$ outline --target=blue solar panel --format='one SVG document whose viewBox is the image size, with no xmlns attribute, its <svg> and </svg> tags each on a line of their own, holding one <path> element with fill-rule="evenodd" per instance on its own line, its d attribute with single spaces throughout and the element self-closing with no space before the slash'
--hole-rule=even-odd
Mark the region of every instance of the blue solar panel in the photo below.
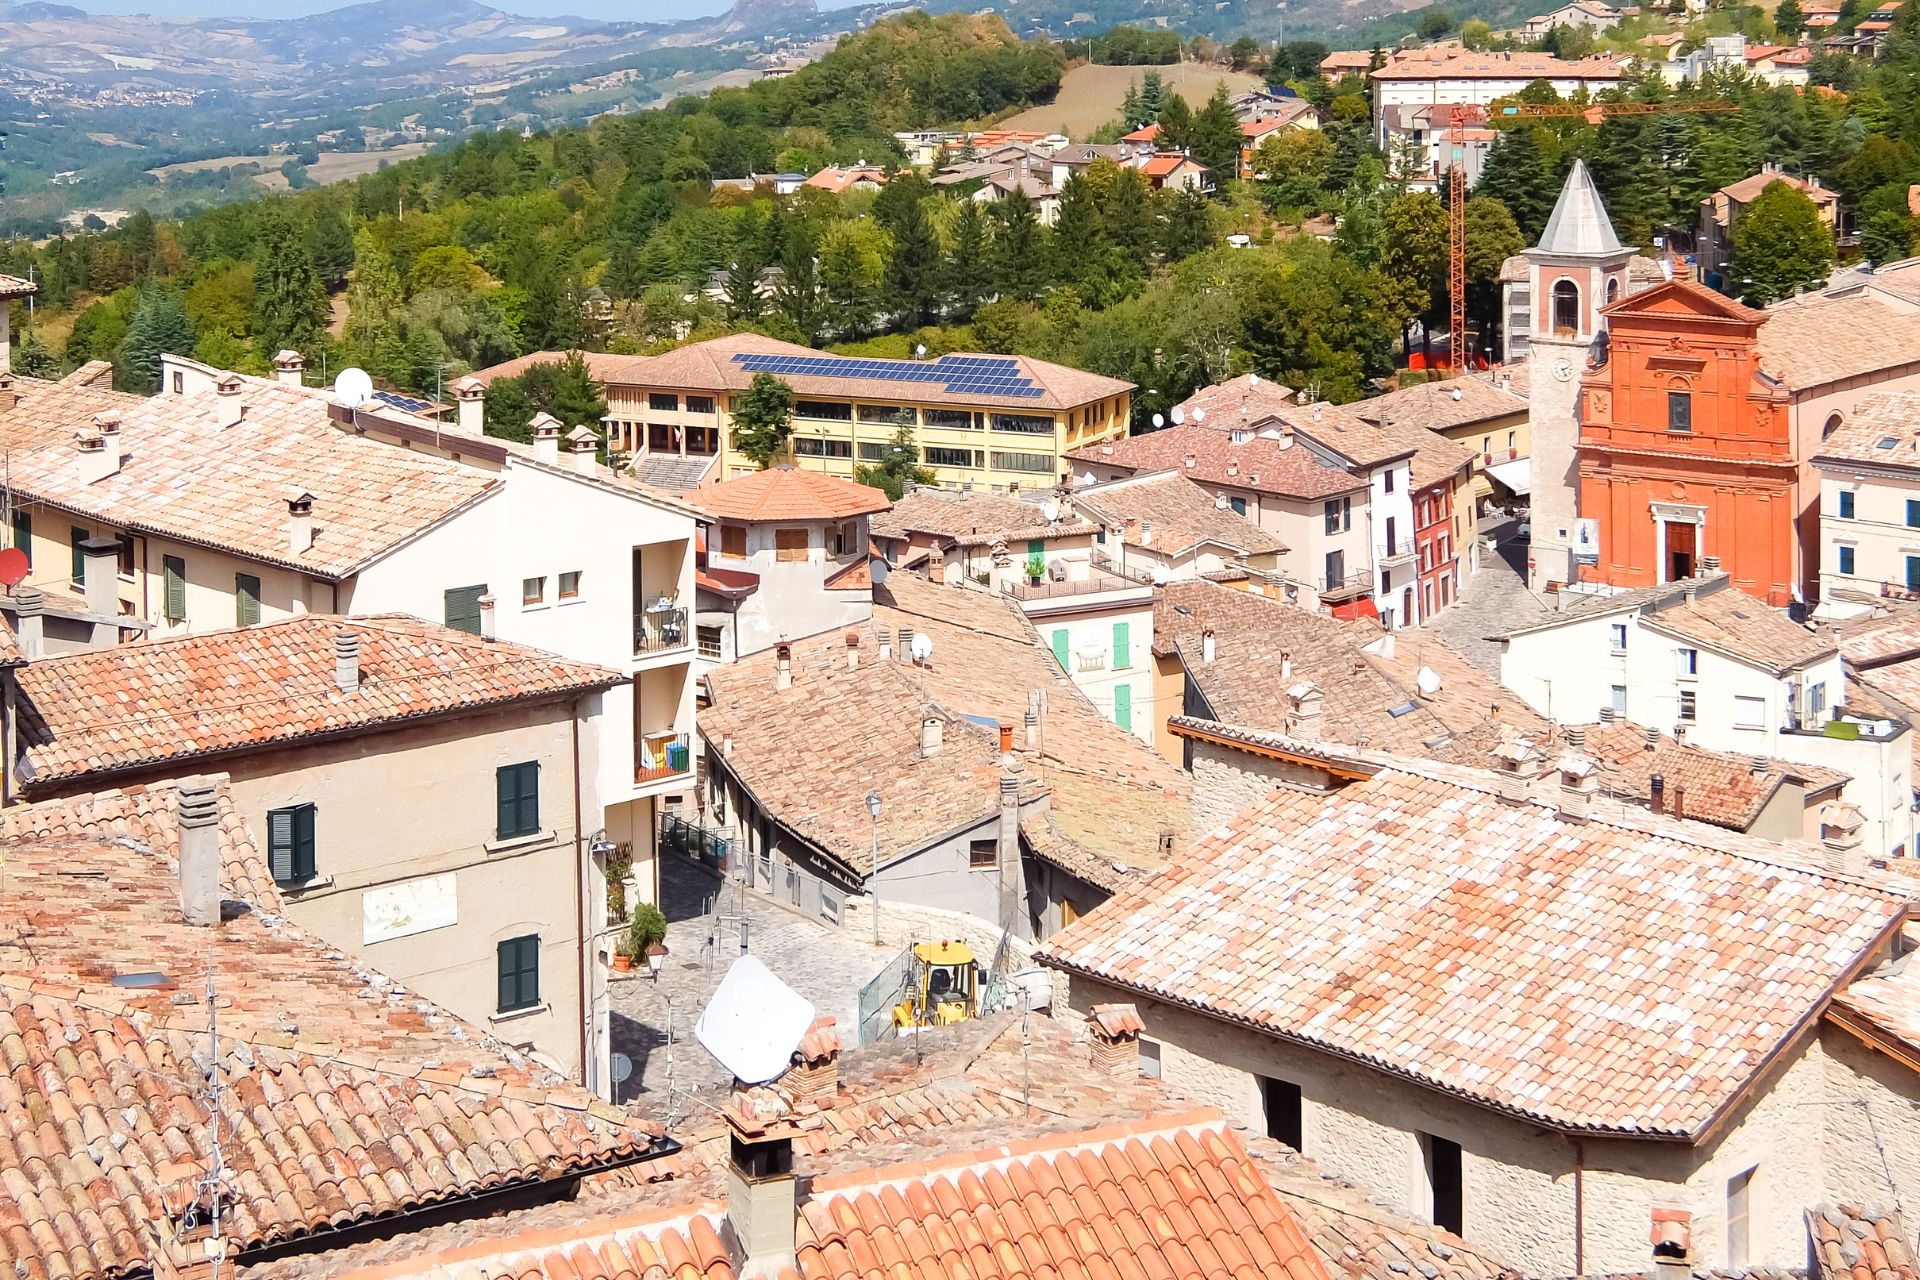
<svg viewBox="0 0 1920 1280">
<path fill-rule="evenodd" d="M 1044 389 L 1034 386 L 1012 358 L 981 356 L 943 356 L 933 361 L 878 360 L 825 356 L 794 356 L 741 353 L 733 359 L 743 369 L 750 372 L 942 384 L 948 394 L 972 394 L 1001 398 L 1030 399 L 1044 397 Z"/>
<path fill-rule="evenodd" d="M 387 391 L 375 391 L 372 398 L 404 412 L 419 413 L 435 408 L 434 402 Z"/>
</svg>

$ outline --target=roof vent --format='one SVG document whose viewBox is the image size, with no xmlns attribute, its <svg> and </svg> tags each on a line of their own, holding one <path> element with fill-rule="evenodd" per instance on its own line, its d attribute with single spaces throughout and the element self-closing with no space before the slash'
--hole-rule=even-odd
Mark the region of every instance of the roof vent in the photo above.
<svg viewBox="0 0 1920 1280">
<path fill-rule="evenodd" d="M 343 629 L 334 635 L 333 644 L 335 660 L 335 679 L 337 688 L 346 693 L 357 692 L 360 682 L 360 637 L 358 633 Z"/>
</svg>

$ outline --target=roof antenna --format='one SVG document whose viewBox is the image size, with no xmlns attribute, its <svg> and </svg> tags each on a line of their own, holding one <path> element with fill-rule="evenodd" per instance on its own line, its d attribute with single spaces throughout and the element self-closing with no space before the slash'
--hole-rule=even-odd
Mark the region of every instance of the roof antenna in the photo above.
<svg viewBox="0 0 1920 1280">
<path fill-rule="evenodd" d="M 207 1255 L 211 1264 L 210 1279 L 219 1280 L 226 1245 L 222 1233 L 222 1218 L 229 1192 L 221 1138 L 224 1087 L 221 1081 L 220 1051 L 217 1024 L 217 990 L 213 969 L 209 963 L 206 979 L 208 1011 L 208 1062 L 205 1080 L 205 1097 L 210 1116 L 211 1132 L 211 1166 L 198 1181 L 193 1210 L 196 1215 L 203 1207 L 210 1215 L 211 1233 L 207 1242 Z"/>
</svg>

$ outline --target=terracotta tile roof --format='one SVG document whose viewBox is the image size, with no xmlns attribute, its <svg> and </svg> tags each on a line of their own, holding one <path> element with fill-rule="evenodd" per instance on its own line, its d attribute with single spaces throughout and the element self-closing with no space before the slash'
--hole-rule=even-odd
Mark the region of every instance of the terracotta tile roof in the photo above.
<svg viewBox="0 0 1920 1280">
<path fill-rule="evenodd" d="M 351 618 L 310 614 L 250 627 L 76 652 L 33 661 L 16 678 L 30 705 L 22 717 L 23 783 L 29 790 L 83 777 L 169 765 L 226 752 L 274 747 L 323 735 L 368 731 L 425 717 L 608 688 L 625 680 L 616 671 L 397 615 Z M 336 684 L 335 638 L 344 633 L 359 637 L 360 684 L 351 694 Z"/>
<path fill-rule="evenodd" d="M 1618 81 L 1626 71 L 1626 61 L 1604 55 L 1566 62 L 1550 54 L 1520 52 L 1508 53 L 1447 50 L 1445 59 L 1397 58 L 1370 74 L 1375 80 L 1474 79 L 1503 79 L 1526 80 L 1544 78 L 1553 80 Z"/>
<path fill-rule="evenodd" d="M 1128 887 L 1040 948 L 1043 962 L 1342 1056 L 1552 1127 L 1695 1140 L 1852 973 L 1880 950 L 1906 914 L 1903 901 L 1845 881 L 1691 841 L 1686 825 L 1645 815 L 1570 823 L 1532 804 L 1504 804 L 1487 775 L 1409 761 L 1327 796 L 1282 790 L 1248 809 L 1157 878 Z"/>
<path fill-rule="evenodd" d="M 1293 389 L 1267 378 L 1250 373 L 1198 389 L 1177 406 L 1183 416 L 1191 420 L 1196 408 L 1219 421 L 1255 420 L 1291 409 L 1297 404 Z"/>
<path fill-rule="evenodd" d="M 890 511 L 874 516 L 869 525 L 873 536 L 904 540 L 917 533 L 949 538 L 959 547 L 987 546 L 999 540 L 1011 547 L 1027 541 L 1089 535 L 1095 531 L 1094 525 L 1070 516 L 1049 524 L 1038 502 L 980 490 L 949 490 L 920 487 L 904 494 Z"/>
<path fill-rule="evenodd" d="M 1837 790 L 1850 780 L 1848 775 L 1825 768 L 1708 750 L 1679 742 L 1667 735 L 1623 720 L 1583 727 L 1580 751 L 1602 764 L 1602 788 L 1617 796 L 1645 803 L 1650 800 L 1652 775 L 1662 776 L 1668 806 L 1678 790 L 1685 790 L 1684 816 L 1739 831 L 1748 830 L 1785 782 L 1795 780 L 1815 794 Z"/>
<path fill-rule="evenodd" d="M 93 362 L 55 382 L 13 374 L 11 392 L 0 388 L 0 448 L 19 450 L 46 444 L 71 443 L 73 430 L 88 424 L 95 413 L 127 412 L 142 403 L 142 397 L 112 390 L 110 362 Z"/>
<path fill-rule="evenodd" d="M 1150 178 L 1166 178 L 1186 167 L 1203 170 L 1205 169 L 1185 153 L 1157 153 L 1147 158 L 1139 167 L 1141 172 Z"/>
<path fill-rule="evenodd" d="M 1069 452 L 1070 461 L 1129 469 L 1134 472 L 1176 470 L 1196 481 L 1309 500 L 1365 490 L 1368 479 L 1322 460 L 1313 450 L 1257 434 L 1235 445 L 1230 431 L 1191 423 Z M 1194 467 L 1185 466 L 1187 457 L 1194 458 Z"/>
<path fill-rule="evenodd" d="M 23 296 L 37 292 L 38 285 L 32 281 L 9 275 L 0 275 L 0 297 L 8 297 Z"/>
<path fill-rule="evenodd" d="M 11 477 L 14 488 L 27 497 L 133 530 L 160 534 L 333 578 L 347 576 L 365 561 L 492 490 L 501 479 L 489 472 L 343 431 L 327 418 L 328 394 L 247 377 L 238 398 L 247 415 L 238 426 L 222 428 L 216 405 L 227 401 L 213 389 L 189 397 L 156 396 L 122 412 L 122 468 L 109 478 L 87 482 L 71 439 L 12 454 Z M 314 495 L 314 539 L 311 549 L 295 555 L 290 548 L 288 493 L 303 491 Z"/>
<path fill-rule="evenodd" d="M 1898 1045 L 1911 1052 L 1920 1053 L 1920 972 L 1910 963 L 1895 963 L 1849 985 L 1835 995 L 1828 1017 L 1858 1031 Z"/>
<path fill-rule="evenodd" d="M 1532 366 L 1530 360 L 1523 358 L 1487 370 L 1468 375 L 1469 380 L 1489 382 L 1525 401 L 1530 399 Z M 1521 262 L 1526 262 L 1522 255 Z"/>
<path fill-rule="evenodd" d="M 1745 204 L 1751 203 L 1773 182 L 1782 182 L 1806 195 L 1817 204 L 1831 204 L 1838 198 L 1836 193 L 1820 185 L 1775 169 L 1767 169 L 1721 188 L 1714 194 L 1725 196 L 1738 203 Z"/>
<path fill-rule="evenodd" d="M 885 169 L 872 166 L 828 166 L 811 175 L 803 185 L 809 187 L 837 193 L 846 191 L 861 181 L 869 181 L 877 185 L 883 185 L 889 180 Z"/>
<path fill-rule="evenodd" d="M 163 852 L 125 836 L 5 844 L 8 893 L 0 904 L 0 1030 L 10 1073 L 0 1077 L 0 1146 L 10 1185 L 0 1200 L 0 1266 L 27 1280 L 132 1276 L 152 1269 L 152 1230 L 172 1235 L 165 1205 L 211 1166 L 213 1131 L 203 1089 L 208 1032 L 207 984 L 217 992 L 223 1104 L 219 1143 L 234 1198 L 223 1227 L 237 1249 L 296 1239 L 497 1190 L 568 1185 L 574 1177 L 650 1155 L 657 1133 L 288 924 L 274 909 L 230 900 L 221 925 L 196 929 L 178 920 L 177 876 Z M 120 986 L 112 977 L 158 973 L 158 985 Z"/>
<path fill-rule="evenodd" d="M 838 376 L 786 374 L 780 376 L 801 396 L 976 405 L 997 405 L 1019 411 L 1060 410 L 1128 392 L 1134 384 L 1024 356 L 1007 356 L 1027 379 L 1044 394 L 1034 398 L 994 396 L 973 392 L 949 392 L 940 384 Z M 852 357 L 841 357 L 753 333 L 741 333 L 689 344 L 655 356 L 599 356 L 590 363 L 594 377 L 604 384 L 702 391 L 740 390 L 750 385 L 753 375 L 733 359 L 740 354 L 789 355 L 855 362 Z M 510 366 L 498 366 L 475 375 L 487 380 Z"/>
<path fill-rule="evenodd" d="M 1641 624 L 1654 630 L 1718 650 L 1733 657 L 1781 672 L 1836 654 L 1836 642 L 1792 621 L 1784 610 L 1771 609 L 1741 591 L 1726 589 L 1708 593 L 1702 592 L 1690 603 L 1681 603 L 1642 613 Z"/>
<path fill-rule="evenodd" d="M 1372 621 L 1344 622 L 1257 595 L 1204 581 L 1167 583 L 1155 601 L 1155 653 L 1177 655 L 1217 721 L 1283 733 L 1291 731 L 1288 686 L 1311 681 L 1324 699 L 1319 736 L 1330 743 L 1352 744 L 1362 737 L 1373 749 L 1482 764 L 1499 740 L 1503 726 L 1534 734 L 1545 733 L 1545 722 L 1437 635 L 1415 631 L 1392 633 L 1392 657 L 1385 652 L 1387 635 Z M 1203 662 L 1202 631 L 1215 630 L 1215 661 Z M 1430 696 L 1421 691 L 1421 670 L 1438 678 L 1439 686 Z"/>
<path fill-rule="evenodd" d="M 1386 422 L 1433 432 L 1527 414 L 1528 399 L 1500 386 L 1487 374 L 1420 383 L 1348 406 L 1359 416 L 1377 425 Z"/>
<path fill-rule="evenodd" d="M 1821 298 L 1783 305 L 1765 312 L 1768 318 L 1759 330 L 1758 351 L 1761 367 L 1793 390 L 1812 388 L 1878 371 L 1920 364 L 1920 314 L 1901 314 L 1872 296 Z"/>
<path fill-rule="evenodd" d="M 1861 396 L 1841 425 L 1822 441 L 1812 459 L 1817 464 L 1865 464 L 1877 468 L 1911 471 L 1920 470 L 1920 392 L 1883 392 Z"/>
<path fill-rule="evenodd" d="M 1416 422 L 1386 418 L 1376 424 L 1382 434 L 1411 450 L 1410 483 L 1417 491 L 1450 481 L 1467 473 L 1475 461 L 1476 451 Z M 1504 392 L 1495 392 L 1511 402 L 1519 399 Z"/>
<path fill-rule="evenodd" d="M 1806 1219 L 1812 1244 L 1810 1280 L 1920 1280 L 1920 1267 L 1916 1267 L 1914 1248 L 1898 1209 L 1884 1210 L 1870 1206 L 1826 1203 L 1806 1209 Z"/>
<path fill-rule="evenodd" d="M 703 512 L 717 518 L 749 522 L 843 519 L 887 510 L 892 504 L 883 491 L 812 471 L 782 465 L 749 473 L 700 490 L 689 498 Z"/>
<path fill-rule="evenodd" d="M 1286 551 L 1285 544 L 1180 472 L 1165 472 L 1145 475 L 1083 489 L 1074 496 L 1075 505 L 1108 527 L 1122 527 L 1124 541 L 1129 545 L 1152 549 L 1172 557 L 1189 554 L 1209 545 L 1241 555 L 1267 555 Z"/>
<path fill-rule="evenodd" d="M 872 558 L 863 558 L 830 576 L 823 582 L 823 589 L 830 591 L 870 592 L 873 585 Z"/>
</svg>

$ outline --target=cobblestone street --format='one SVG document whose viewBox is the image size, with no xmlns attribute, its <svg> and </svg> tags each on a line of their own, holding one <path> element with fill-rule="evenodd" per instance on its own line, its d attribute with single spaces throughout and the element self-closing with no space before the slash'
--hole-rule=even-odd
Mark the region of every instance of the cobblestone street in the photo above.
<svg viewBox="0 0 1920 1280">
<path fill-rule="evenodd" d="M 668 920 L 668 955 L 657 984 L 641 970 L 612 976 L 612 1048 L 634 1060 L 634 1074 L 618 1091 L 622 1101 L 653 1095 L 664 1101 L 670 1070 L 679 1090 L 727 1082 L 727 1073 L 693 1039 L 693 1025 L 732 962 L 741 955 L 741 921 L 746 923 L 748 949 L 786 983 L 815 1004 L 818 1012 L 836 1017 L 843 1037 L 856 1038 L 858 992 L 896 952 L 874 947 L 868 938 L 815 922 L 737 886 L 726 886 L 717 946 L 708 946 L 710 902 L 724 889 L 722 881 L 704 868 L 669 854 L 661 862 L 661 907 Z M 667 1040 L 670 1005 L 674 1044 L 670 1069 Z"/>
<path fill-rule="evenodd" d="M 1547 616 L 1549 607 L 1525 586 L 1525 568 L 1528 546 L 1515 537 L 1513 521 L 1482 525 L 1482 532 L 1496 537 L 1497 550 L 1491 553 L 1482 550 L 1479 570 L 1467 581 L 1461 599 L 1426 626 L 1494 678 L 1499 676 L 1500 646 L 1485 637 L 1524 625 L 1529 621 Z"/>
</svg>

